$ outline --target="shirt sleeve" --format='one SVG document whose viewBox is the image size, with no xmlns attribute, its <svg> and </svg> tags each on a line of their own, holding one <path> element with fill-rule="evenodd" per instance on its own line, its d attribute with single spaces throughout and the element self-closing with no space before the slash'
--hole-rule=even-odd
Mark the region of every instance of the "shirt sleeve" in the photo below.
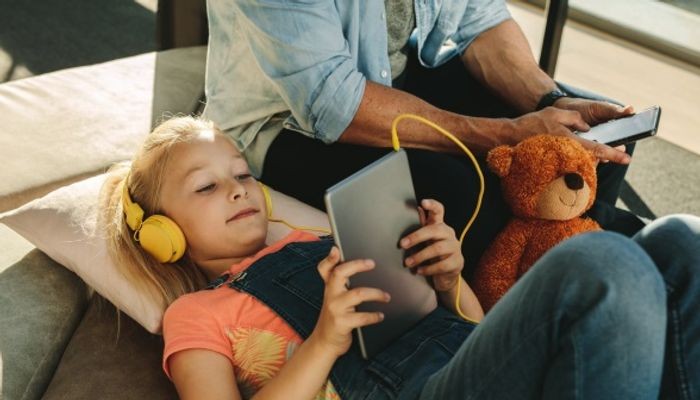
<svg viewBox="0 0 700 400">
<path fill-rule="evenodd" d="M 504 0 L 469 0 L 466 9 L 454 38 L 458 46 L 458 52 L 461 54 L 481 33 L 498 25 L 511 17 Z"/>
<path fill-rule="evenodd" d="M 193 296 L 187 295 L 180 298 L 170 305 L 164 314 L 163 327 L 163 335 L 165 344 L 163 358 L 163 369 L 167 376 L 172 379 L 169 368 L 168 361 L 169 357 L 180 351 L 191 349 L 201 349 L 210 350 L 224 355 L 233 363 L 232 351 L 229 343 L 222 333 L 219 322 L 211 312 L 200 304 Z"/>
<path fill-rule="evenodd" d="M 314 137 L 328 143 L 336 141 L 349 125 L 358 109 L 366 83 L 366 78 L 357 69 L 343 33 L 341 21 L 333 2 L 322 0 L 291 1 L 287 0 L 237 0 L 236 5 L 244 33 L 258 64 L 263 72 L 277 88 L 279 94 L 290 108 L 293 117 L 302 129 L 312 133 Z"/>
</svg>

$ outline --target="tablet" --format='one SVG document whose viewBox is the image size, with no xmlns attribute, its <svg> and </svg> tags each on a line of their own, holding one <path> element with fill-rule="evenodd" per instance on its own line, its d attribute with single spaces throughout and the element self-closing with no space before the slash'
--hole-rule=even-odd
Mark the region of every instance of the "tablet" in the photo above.
<svg viewBox="0 0 700 400">
<path fill-rule="evenodd" d="M 356 329 L 355 334 L 362 355 L 366 360 L 379 352 L 437 307 L 436 293 L 425 277 L 415 274 L 414 270 L 403 267 L 407 251 L 399 247 L 399 240 L 407 234 L 419 228 L 420 223 L 415 194 L 405 150 L 390 153 L 328 189 L 324 199 L 335 241 L 339 248 L 342 261 L 364 258 L 373 259 L 376 265 L 373 270 L 356 274 L 350 278 L 350 287 L 374 287 L 382 289 L 392 295 L 389 303 L 367 302 L 357 307 L 357 311 L 382 312 L 386 318 L 380 323 Z"/>
<path fill-rule="evenodd" d="M 636 141 L 646 137 L 653 136 L 657 131 L 660 118 L 661 109 L 658 105 L 632 115 L 621 118 L 608 121 L 592 127 L 589 131 L 577 133 L 580 137 L 612 146 L 616 146 Z"/>
</svg>

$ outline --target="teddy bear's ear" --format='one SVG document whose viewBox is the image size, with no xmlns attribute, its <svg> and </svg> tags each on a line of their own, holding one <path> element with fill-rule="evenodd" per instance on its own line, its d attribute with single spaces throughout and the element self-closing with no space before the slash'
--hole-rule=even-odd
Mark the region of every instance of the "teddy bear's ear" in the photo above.
<svg viewBox="0 0 700 400">
<path fill-rule="evenodd" d="M 508 175 L 510 170 L 513 154 L 513 148 L 509 146 L 503 145 L 495 148 L 488 152 L 487 157 L 487 163 L 490 169 L 498 176 L 502 178 Z"/>
</svg>

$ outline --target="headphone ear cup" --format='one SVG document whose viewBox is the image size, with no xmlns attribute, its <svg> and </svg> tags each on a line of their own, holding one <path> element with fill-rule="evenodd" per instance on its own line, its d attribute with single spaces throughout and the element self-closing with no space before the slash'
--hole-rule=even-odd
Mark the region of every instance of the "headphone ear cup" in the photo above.
<svg viewBox="0 0 700 400">
<path fill-rule="evenodd" d="M 158 261 L 162 263 L 171 263 L 180 259 L 184 254 L 186 247 L 186 243 L 184 235 L 179 227 L 174 221 L 167 217 L 162 215 L 153 215 L 144 221 L 139 232 L 139 241 L 143 249 L 151 255 Z"/>
</svg>

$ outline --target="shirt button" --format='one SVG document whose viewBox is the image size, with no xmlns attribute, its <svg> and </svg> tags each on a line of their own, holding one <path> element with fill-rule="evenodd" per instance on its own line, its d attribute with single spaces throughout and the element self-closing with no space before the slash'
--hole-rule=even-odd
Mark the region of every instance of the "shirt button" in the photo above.
<svg viewBox="0 0 700 400">
<path fill-rule="evenodd" d="M 383 21 L 385 18 L 385 14 L 383 11 L 380 15 L 380 19 Z"/>
<path fill-rule="evenodd" d="M 382 70 L 380 74 L 382 78 L 386 78 L 388 76 L 388 72 L 386 70 Z"/>
</svg>

